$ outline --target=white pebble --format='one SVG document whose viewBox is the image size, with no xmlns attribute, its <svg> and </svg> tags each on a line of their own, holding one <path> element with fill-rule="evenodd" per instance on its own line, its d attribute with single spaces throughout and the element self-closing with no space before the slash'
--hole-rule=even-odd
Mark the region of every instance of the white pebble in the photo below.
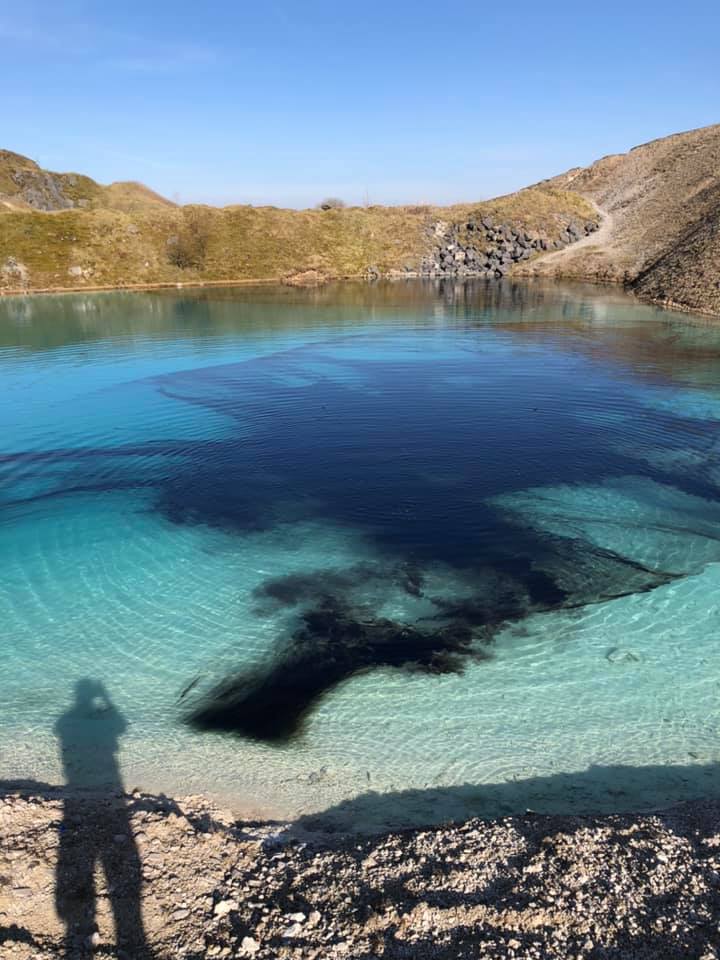
<svg viewBox="0 0 720 960">
<path fill-rule="evenodd" d="M 238 902 L 235 900 L 223 900 L 214 905 L 214 914 L 217 916 L 225 916 L 231 912 L 231 911 L 238 910 L 239 906 Z"/>
</svg>

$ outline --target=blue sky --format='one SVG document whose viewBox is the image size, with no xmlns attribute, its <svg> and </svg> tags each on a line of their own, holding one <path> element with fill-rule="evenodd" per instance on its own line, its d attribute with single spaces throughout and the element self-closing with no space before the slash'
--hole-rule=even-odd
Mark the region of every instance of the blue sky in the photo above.
<svg viewBox="0 0 720 960">
<path fill-rule="evenodd" d="M 244 202 L 306 207 L 331 194 L 356 203 L 441 203 L 489 197 L 670 133 L 720 121 L 720 3 L 716 0 L 628 0 L 491 3 L 369 0 L 361 4 L 278 0 L 128 1 L 123 3 L 29 0 L 23 4 L 0 3 L 0 145 L 30 156 L 51 169 L 81 171 L 102 182 L 135 178 L 182 202 Z"/>
</svg>

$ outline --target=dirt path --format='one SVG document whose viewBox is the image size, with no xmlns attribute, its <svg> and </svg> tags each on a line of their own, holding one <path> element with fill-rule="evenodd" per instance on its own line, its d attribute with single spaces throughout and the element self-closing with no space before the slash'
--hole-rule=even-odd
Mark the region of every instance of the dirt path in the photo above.
<svg viewBox="0 0 720 960">
<path fill-rule="evenodd" d="M 584 197 L 600 216 L 600 226 L 597 230 L 563 249 L 549 253 L 513 271 L 514 275 L 562 277 L 600 280 L 598 270 L 602 272 L 601 261 L 605 260 L 613 241 L 615 225 L 615 217 L 588 197 Z"/>
<path fill-rule="evenodd" d="M 582 255 L 582 251 L 587 248 L 598 248 L 602 249 L 610 246 L 614 227 L 614 218 L 608 211 L 602 208 L 594 201 L 586 197 L 600 217 L 600 225 L 598 230 L 562 250 L 554 252 L 543 258 L 543 263 L 557 264 L 573 258 L 579 254 Z"/>
</svg>

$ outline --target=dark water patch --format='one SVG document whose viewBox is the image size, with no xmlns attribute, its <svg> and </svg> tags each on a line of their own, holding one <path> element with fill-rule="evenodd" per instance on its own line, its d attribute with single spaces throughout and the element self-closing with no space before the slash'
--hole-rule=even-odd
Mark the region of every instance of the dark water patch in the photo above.
<svg viewBox="0 0 720 960">
<path fill-rule="evenodd" d="M 156 456 L 176 456 L 193 452 L 193 444 L 170 441 L 147 441 L 142 443 L 95 447 L 86 446 L 0 453 L 0 465 L 39 462 L 49 462 L 54 463 L 136 457 L 145 459 Z M 204 443 L 200 445 L 205 449 L 209 445 Z"/>
<path fill-rule="evenodd" d="M 301 605 L 313 605 L 326 598 L 342 596 L 345 604 L 350 602 L 349 593 L 362 586 L 381 584 L 387 586 L 396 585 L 410 596 L 421 598 L 425 574 L 416 562 L 409 560 L 392 565 L 362 563 L 343 570 L 329 568 L 312 571 L 295 572 L 266 579 L 253 590 L 253 597 L 256 602 L 256 612 L 260 614 L 270 610 Z"/>
<path fill-rule="evenodd" d="M 124 489 L 131 490 L 137 487 L 137 483 L 129 482 L 124 486 L 115 479 L 111 482 L 100 482 L 81 484 L 65 484 L 59 489 L 46 490 L 24 496 L 17 496 L 10 500 L 4 502 L 1 506 L 14 508 L 29 506 L 48 500 L 53 500 L 64 497 L 81 494 L 96 494 L 120 491 Z M 16 519 L 15 513 L 6 517 L 0 514 L 0 523 Z"/>
<path fill-rule="evenodd" d="M 377 579 L 379 575 L 377 569 L 370 564 L 359 564 L 345 571 L 329 569 L 286 574 L 266 580 L 254 589 L 253 596 L 257 602 L 256 612 L 262 613 L 266 608 L 292 607 L 302 603 L 315 602 L 320 598 L 335 595 L 340 591 L 345 592 L 358 585 Z"/>
<path fill-rule="evenodd" d="M 701 496 L 718 495 L 716 486 L 696 474 L 650 467 L 641 453 L 654 444 L 673 450 L 704 443 L 699 422 L 644 408 L 606 368 L 576 362 L 571 370 L 552 359 L 482 355 L 482 338 L 448 358 L 394 362 L 334 353 L 313 345 L 240 363 L 187 371 L 153 378 L 154 388 L 178 402 L 222 415 L 230 426 L 224 435 L 71 449 L 41 450 L 0 455 L 0 466 L 36 467 L 39 473 L 63 462 L 68 474 L 57 479 L 45 476 L 49 490 L 153 488 L 155 510 L 176 524 L 202 524 L 241 534 L 289 520 L 321 519 L 359 529 L 387 551 L 459 565 L 477 566 L 488 549 L 495 564 L 501 557 L 496 545 L 516 536 L 487 503 L 488 497 L 533 486 L 588 482 L 632 473 L 666 481 Z M 616 429 L 601 416 L 606 403 L 623 411 L 622 427 Z M 582 405 L 599 417 L 580 421 L 574 413 Z M 543 398 L 541 414 L 534 413 L 538 395 Z M 538 581 L 533 589 L 540 595 L 545 587 Z M 624 452 L 612 441 L 622 440 Z"/>
<path fill-rule="evenodd" d="M 239 672 L 218 683 L 192 710 L 187 720 L 200 729 L 229 731 L 248 738 L 273 743 L 286 742 L 301 733 L 305 721 L 329 691 L 352 677 L 374 669 L 391 668 L 428 674 L 461 673 L 468 662 L 486 659 L 498 629 L 521 622 L 533 613 L 580 609 L 588 605 L 647 591 L 671 581 L 676 575 L 657 570 L 588 543 L 548 536 L 544 556 L 557 567 L 555 574 L 519 556 L 513 564 L 508 558 L 478 574 L 476 592 L 426 597 L 436 611 L 412 623 L 377 617 L 371 607 L 358 605 L 354 591 L 371 583 L 378 602 L 377 586 L 401 588 L 414 597 L 427 575 L 414 561 L 387 566 L 360 563 L 345 570 L 322 569 L 269 578 L 253 591 L 260 615 L 278 608 L 300 608 L 300 625 L 286 641 L 280 637 L 263 665 Z"/>
<path fill-rule="evenodd" d="M 163 389 L 173 388 L 178 398 L 238 422 L 250 435 L 230 436 L 215 448 L 198 449 L 191 463 L 179 466 L 158 490 L 157 508 L 176 522 L 201 522 L 230 530 L 256 529 L 279 519 L 291 499 L 307 517 L 317 516 L 362 528 L 380 545 L 412 555 L 474 566 L 483 550 L 507 538 L 509 529 L 486 503 L 486 498 L 531 486 L 589 482 L 633 474 L 671 483 L 698 496 L 717 495 L 717 487 L 706 476 L 651 466 L 643 455 L 646 449 L 702 449 L 706 441 L 698 421 L 643 407 L 618 383 L 597 370 L 557 371 L 545 377 L 539 369 L 546 358 L 503 376 L 502 365 L 472 352 L 462 361 L 414 362 L 406 366 L 345 358 L 338 364 L 314 348 L 281 358 L 263 358 L 260 363 L 173 375 Z M 305 376 L 318 362 L 335 371 L 336 379 L 324 374 L 303 386 L 289 386 L 284 380 Z M 599 412 L 596 420 L 578 418 L 575 411 L 584 404 L 585 376 L 590 376 L 586 406 Z M 623 409 L 619 428 L 601 414 L 605 402 Z M 543 413 L 534 413 L 536 394 L 544 394 Z M 346 370 L 357 372 L 360 383 L 343 382 Z M 491 383 L 472 379 L 486 376 L 489 365 Z M 256 478 L 258 464 L 266 473 Z"/>
<path fill-rule="evenodd" d="M 555 592 L 564 594 L 562 601 L 552 600 L 547 607 L 554 609 L 569 609 L 628 595 L 644 593 L 666 584 L 684 574 L 656 568 L 577 536 L 565 538 L 548 534 L 544 540 L 546 549 L 552 558 L 550 562 L 550 571 L 544 574 L 550 583 L 554 583 Z M 552 588 L 547 588 L 544 596 L 552 598 Z"/>
<path fill-rule="evenodd" d="M 489 655 L 481 644 L 474 644 L 473 632 L 469 625 L 458 621 L 429 629 L 382 618 L 361 619 L 335 597 L 330 598 L 302 614 L 301 625 L 287 642 L 280 642 L 268 665 L 244 672 L 219 684 L 190 715 L 189 722 L 198 729 L 230 731 L 252 739 L 275 743 L 286 742 L 301 732 L 305 719 L 326 693 L 342 682 L 365 671 L 383 667 L 430 674 L 460 672 L 467 658 L 484 659 Z"/>
</svg>

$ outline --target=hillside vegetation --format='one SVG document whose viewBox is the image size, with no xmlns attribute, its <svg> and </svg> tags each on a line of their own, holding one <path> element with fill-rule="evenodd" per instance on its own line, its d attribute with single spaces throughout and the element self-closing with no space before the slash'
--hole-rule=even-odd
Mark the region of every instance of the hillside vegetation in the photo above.
<svg viewBox="0 0 720 960">
<path fill-rule="evenodd" d="M 355 207 L 297 211 L 271 207 L 175 205 L 137 182 L 102 186 L 84 175 L 51 173 L 19 154 L 0 150 L 0 292 L 62 288 L 246 281 L 427 273 L 427 262 L 437 261 L 429 275 L 447 275 L 451 245 L 467 243 L 466 225 L 490 218 L 497 256 L 523 234 L 533 235 L 532 256 L 508 258 L 507 273 L 622 283 L 643 297 L 692 310 L 720 315 L 720 124 L 650 142 L 621 155 L 609 156 L 503 198 L 449 207 Z M 442 263 L 438 271 L 438 236 L 445 237 Z M 572 232 L 578 223 L 589 228 L 576 235 Z"/>
<path fill-rule="evenodd" d="M 348 208 L 298 211 L 268 207 L 230 206 L 222 208 L 194 205 L 177 207 L 139 184 L 125 183 L 104 187 L 79 174 L 57 174 L 42 170 L 32 160 L 0 150 L 0 289 L 88 288 L 92 286 L 278 279 L 308 272 L 327 277 L 359 276 L 371 271 L 384 274 L 416 271 L 423 257 L 432 250 L 437 223 L 461 224 L 473 217 L 488 216 L 551 237 L 560 236 L 568 222 L 595 217 L 591 206 L 574 192 L 550 186 L 537 187 L 491 201 L 443 208 L 425 206 Z"/>
</svg>

